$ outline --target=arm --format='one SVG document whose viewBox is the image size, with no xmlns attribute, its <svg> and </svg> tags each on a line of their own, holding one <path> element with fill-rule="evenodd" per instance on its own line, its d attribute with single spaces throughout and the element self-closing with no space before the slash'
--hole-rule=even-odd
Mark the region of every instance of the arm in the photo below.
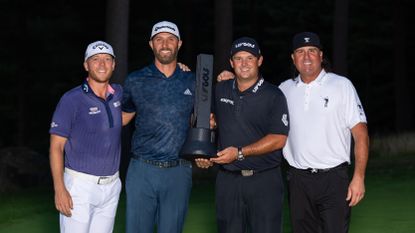
<svg viewBox="0 0 415 233">
<path fill-rule="evenodd" d="M 287 137 L 286 135 L 274 134 L 269 134 L 256 142 L 246 146 L 241 149 L 245 157 L 254 156 L 259 156 L 280 149 L 285 145 Z M 217 153 L 218 158 L 211 158 L 210 161 L 216 163 L 223 164 L 230 163 L 236 160 L 238 152 L 236 147 L 231 146 Z"/>
<path fill-rule="evenodd" d="M 355 158 L 355 164 L 354 173 L 351 181 L 349 185 L 346 201 L 350 201 L 349 206 L 355 206 L 363 199 L 365 191 L 365 186 L 364 182 L 366 166 L 368 161 L 369 140 L 367 126 L 365 123 L 359 123 L 354 126 L 351 130 L 355 144 L 354 148 Z"/>
<path fill-rule="evenodd" d="M 71 210 L 73 207 L 72 199 L 70 195 L 65 186 L 63 177 L 64 169 L 64 146 L 67 140 L 67 138 L 52 134 L 50 140 L 50 164 L 53 181 L 55 193 L 55 206 L 58 211 L 65 215 L 69 217 L 71 216 Z"/>
<path fill-rule="evenodd" d="M 128 124 L 134 117 L 135 116 L 135 112 L 130 112 L 132 113 L 124 112 L 123 110 L 122 115 L 122 125 L 124 126 Z"/>
</svg>

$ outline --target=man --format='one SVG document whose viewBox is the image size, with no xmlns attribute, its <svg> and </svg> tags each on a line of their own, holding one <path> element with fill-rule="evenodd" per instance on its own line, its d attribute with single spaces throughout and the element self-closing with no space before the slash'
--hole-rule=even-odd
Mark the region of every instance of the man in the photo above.
<svg viewBox="0 0 415 233">
<path fill-rule="evenodd" d="M 177 64 L 177 54 L 182 44 L 178 28 L 174 23 L 163 21 L 154 25 L 151 34 L 149 44 L 155 56 L 154 63 L 140 70 L 131 73 L 127 78 L 124 85 L 123 110 L 123 122 L 128 123 L 135 115 L 135 129 L 132 140 L 132 157 L 127 171 L 126 184 L 127 205 L 126 228 L 127 233 L 152 233 L 156 224 L 159 233 L 178 233 L 182 231 L 192 184 L 192 171 L 190 162 L 179 158 L 179 152 L 184 142 L 190 123 L 190 117 L 193 109 L 195 82 L 194 73 L 182 71 Z"/>
<path fill-rule="evenodd" d="M 88 76 L 82 85 L 76 87 L 65 93 L 58 104 L 53 116 L 50 131 L 51 136 L 50 143 L 50 163 L 55 193 L 55 205 L 60 214 L 60 228 L 62 233 L 112 233 L 121 186 L 118 172 L 121 152 L 121 101 L 122 91 L 121 86 L 114 84 L 110 85 L 109 81 L 115 68 L 115 57 L 112 47 L 103 41 L 97 41 L 88 45 L 85 53 L 84 68 L 88 72 Z"/>
<path fill-rule="evenodd" d="M 253 38 L 243 37 L 234 41 L 231 48 L 230 63 L 236 75 L 236 79 L 217 83 L 215 95 L 215 111 L 218 128 L 219 142 L 219 151 L 216 158 L 206 159 L 197 159 L 196 162 L 199 167 L 206 168 L 216 163 L 220 165 L 216 181 L 216 206 L 218 233 L 236 233 L 251 232 L 272 233 L 281 232 L 283 189 L 280 167 L 282 156 L 282 148 L 285 144 L 289 128 L 288 123 L 288 112 L 285 97 L 277 87 L 265 81 L 258 71 L 263 59 L 258 43 Z"/>
<path fill-rule="evenodd" d="M 284 82 L 280 86 L 287 99 L 291 123 L 290 131 L 287 143 L 283 150 L 284 156 L 290 166 L 288 173 L 289 199 L 293 232 L 297 233 L 310 232 L 339 233 L 348 231 L 350 216 L 350 207 L 356 205 L 362 200 L 365 190 L 364 180 L 366 166 L 368 158 L 368 135 L 365 114 L 355 89 L 350 81 L 344 77 L 326 71 L 323 67 L 323 53 L 319 37 L 315 33 L 303 32 L 294 36 L 292 44 L 292 61 L 300 75 Z M 350 156 L 351 134 L 355 143 L 354 150 L 355 164 L 353 177 L 350 183 L 348 177 L 348 166 L 351 162 Z"/>
</svg>

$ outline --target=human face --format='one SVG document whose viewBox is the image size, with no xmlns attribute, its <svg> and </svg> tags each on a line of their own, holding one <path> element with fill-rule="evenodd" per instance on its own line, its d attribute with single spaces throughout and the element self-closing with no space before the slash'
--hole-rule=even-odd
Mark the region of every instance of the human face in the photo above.
<svg viewBox="0 0 415 233">
<path fill-rule="evenodd" d="M 107 54 L 97 54 L 93 56 L 92 56 L 85 61 L 84 63 L 84 67 L 86 71 L 87 71 L 90 79 L 99 83 L 107 83 L 111 77 L 115 67 L 115 61 L 113 57 L 111 55 Z"/>
<path fill-rule="evenodd" d="M 259 58 L 248 52 L 244 51 L 240 51 L 233 55 L 231 59 L 230 60 L 231 65 L 234 70 L 236 77 L 241 81 L 245 80 L 246 81 L 254 81 L 258 78 L 259 68 L 260 67 L 262 63 L 263 58 L 261 55 Z"/>
<path fill-rule="evenodd" d="M 322 69 L 321 65 L 323 58 L 323 52 L 316 47 L 312 46 L 304 46 L 306 47 L 301 47 L 295 50 L 291 56 L 294 64 L 300 75 L 303 80 L 310 82 L 316 78 Z"/>
<path fill-rule="evenodd" d="M 179 48 L 181 47 L 182 41 L 172 34 L 165 32 L 164 32 L 156 34 L 149 43 L 149 44 L 152 49 L 155 56 L 156 60 L 162 64 L 169 64 L 177 60 L 177 56 Z"/>
</svg>

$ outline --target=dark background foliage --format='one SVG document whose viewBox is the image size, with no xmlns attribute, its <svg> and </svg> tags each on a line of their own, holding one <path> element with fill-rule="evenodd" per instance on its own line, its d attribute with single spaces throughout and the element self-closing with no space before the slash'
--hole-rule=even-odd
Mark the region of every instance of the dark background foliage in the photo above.
<svg viewBox="0 0 415 233">
<path fill-rule="evenodd" d="M 53 111 L 62 94 L 82 81 L 86 74 L 82 66 L 83 54 L 87 44 L 95 40 L 105 40 L 106 26 L 106 1 L 54 0 L 31 1 L 27 0 L 0 0 L 1 43 L 0 50 L 0 73 L 2 82 L 0 94 L 0 147 L 21 146 L 29 147 L 46 155 L 49 141 L 48 129 Z M 415 4 L 410 0 L 378 0 L 349 1 L 348 13 L 348 36 L 346 45 L 347 57 L 347 77 L 354 83 L 368 115 L 370 134 L 386 134 L 413 130 L 414 94 L 414 79 L 410 66 L 411 57 L 414 53 L 414 31 L 410 19 Z M 290 44 L 292 36 L 297 32 L 306 30 L 318 32 L 324 45 L 324 55 L 331 60 L 333 51 L 333 43 L 334 0 L 317 0 L 313 1 L 295 0 L 234 0 L 232 4 L 233 8 L 233 38 L 246 35 L 256 38 L 261 46 L 265 60 L 261 71 L 268 81 L 277 84 L 291 76 Z M 154 23 L 161 20 L 170 20 L 176 22 L 180 28 L 184 44 L 179 54 L 180 61 L 187 64 L 194 70 L 197 53 L 214 53 L 214 20 L 218 13 L 214 11 L 214 1 L 206 0 L 160 0 L 158 1 L 130 1 L 128 48 L 128 71 L 143 67 L 152 61 L 153 55 L 148 46 L 148 41 L 151 28 Z"/>
</svg>

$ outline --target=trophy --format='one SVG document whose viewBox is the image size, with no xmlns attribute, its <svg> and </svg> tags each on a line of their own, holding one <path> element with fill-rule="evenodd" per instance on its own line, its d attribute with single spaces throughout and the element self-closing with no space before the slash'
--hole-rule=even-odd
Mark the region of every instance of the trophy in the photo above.
<svg viewBox="0 0 415 233">
<path fill-rule="evenodd" d="M 212 95 L 212 85 L 213 63 L 213 56 L 206 54 L 200 54 L 197 56 L 196 79 L 196 84 L 195 97 L 194 110 L 191 122 L 191 127 L 188 132 L 186 140 L 180 152 L 180 157 L 189 160 L 193 160 L 197 158 L 207 158 L 215 157 L 217 152 L 214 133 L 210 128 L 210 119 Z"/>
</svg>

